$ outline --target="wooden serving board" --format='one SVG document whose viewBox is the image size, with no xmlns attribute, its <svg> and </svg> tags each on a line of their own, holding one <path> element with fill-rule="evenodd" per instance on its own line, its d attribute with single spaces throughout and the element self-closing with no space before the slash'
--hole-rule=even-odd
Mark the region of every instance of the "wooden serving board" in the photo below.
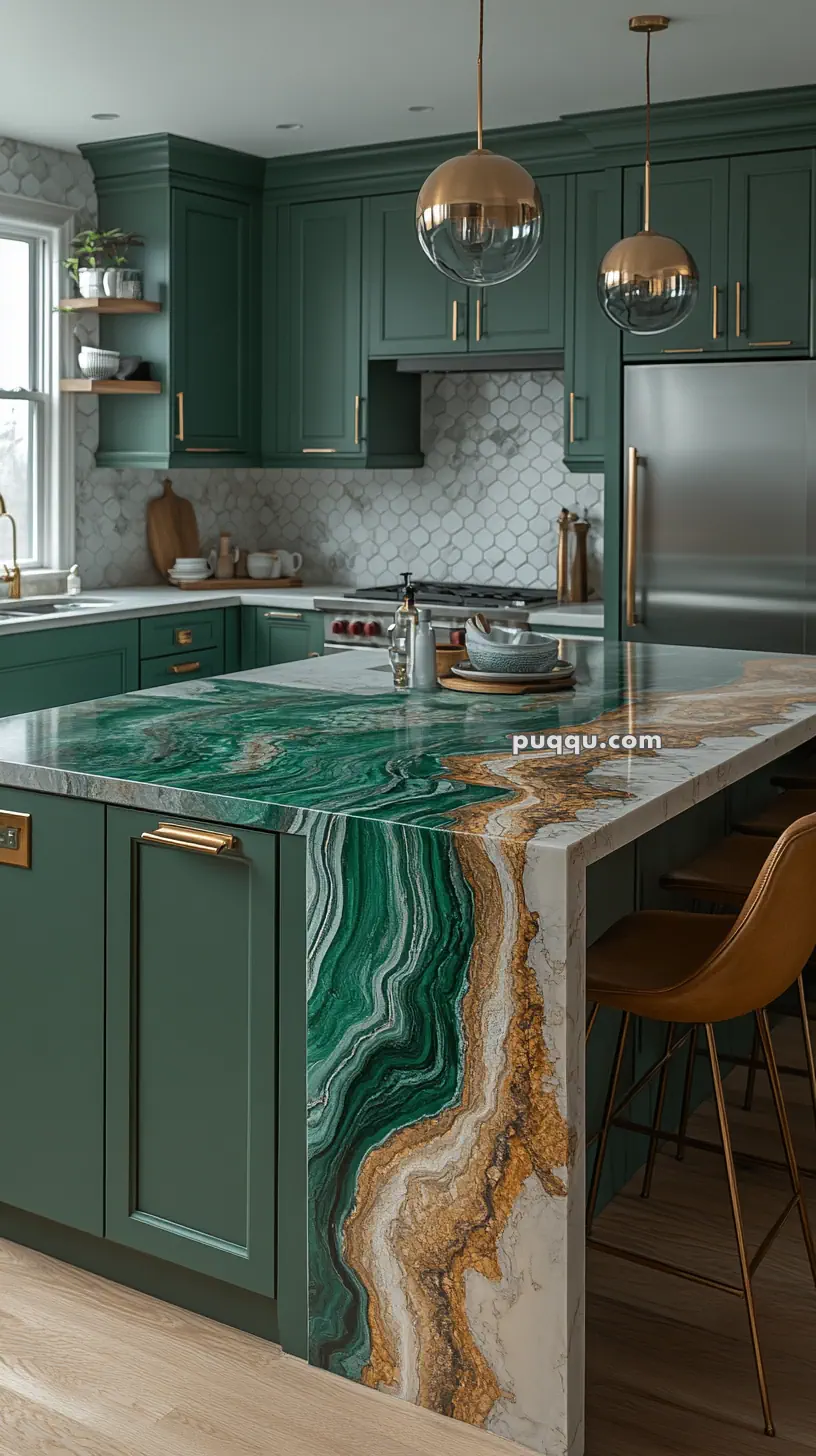
<svg viewBox="0 0 816 1456">
<path fill-rule="evenodd" d="M 163 481 L 163 495 L 149 502 L 147 508 L 147 534 L 149 548 L 155 564 L 164 577 L 179 557 L 199 557 L 201 553 L 197 523 L 194 508 L 190 501 L 175 494 L 169 477 Z"/>
<path fill-rule="evenodd" d="M 202 591 L 260 589 L 267 590 L 300 588 L 303 580 L 296 578 L 255 579 L 245 578 L 235 578 L 224 580 L 209 578 L 202 580 L 170 582 L 183 590 L 195 590 Z"/>
<path fill-rule="evenodd" d="M 466 693 L 511 695 L 551 693 L 573 688 L 575 684 L 575 677 L 571 676 L 535 685 L 500 683 L 483 683 L 452 676 L 440 677 L 438 682 L 442 688 Z"/>
</svg>

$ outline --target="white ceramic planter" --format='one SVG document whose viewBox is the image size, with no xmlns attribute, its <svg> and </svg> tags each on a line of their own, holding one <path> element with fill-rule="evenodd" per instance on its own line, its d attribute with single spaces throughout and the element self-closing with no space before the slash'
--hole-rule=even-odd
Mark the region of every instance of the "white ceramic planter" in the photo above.
<svg viewBox="0 0 816 1456">
<path fill-rule="evenodd" d="M 105 268 L 79 268 L 78 273 L 78 285 L 80 297 L 96 298 L 105 296 L 104 284 Z"/>
</svg>

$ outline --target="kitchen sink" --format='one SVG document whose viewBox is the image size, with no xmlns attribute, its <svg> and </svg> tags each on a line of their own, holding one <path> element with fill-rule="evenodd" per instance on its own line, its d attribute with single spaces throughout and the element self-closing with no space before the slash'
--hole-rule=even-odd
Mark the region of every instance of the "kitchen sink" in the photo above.
<svg viewBox="0 0 816 1456">
<path fill-rule="evenodd" d="M 56 601 L 38 602 L 24 599 L 12 601 L 0 599 L 0 622 L 18 619 L 28 620 L 48 616 L 103 609 L 115 603 L 106 600 L 98 599 L 87 602 L 63 599 Z"/>
</svg>

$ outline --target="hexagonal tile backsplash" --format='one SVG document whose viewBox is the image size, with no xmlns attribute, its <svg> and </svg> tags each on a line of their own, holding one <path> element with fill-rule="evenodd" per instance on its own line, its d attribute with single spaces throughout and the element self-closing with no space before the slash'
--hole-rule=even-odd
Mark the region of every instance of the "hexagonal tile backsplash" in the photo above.
<svg viewBox="0 0 816 1456">
<path fill-rule="evenodd" d="M 562 504 L 590 516 L 591 584 L 600 588 L 603 476 L 565 473 L 562 461 L 563 376 L 558 371 L 530 373 L 427 375 L 423 381 L 423 468 L 412 471 L 183 470 L 171 472 L 177 490 L 195 503 L 202 542 L 211 547 L 223 528 L 243 547 L 281 545 L 302 550 L 306 580 L 361 585 L 392 581 L 403 568 L 419 576 L 550 587 L 555 584 L 556 518 Z M 159 580 L 145 544 L 145 510 L 149 498 L 159 493 L 163 472 L 97 469 L 93 462 L 97 443 L 97 401 L 76 397 L 77 558 L 86 588 L 144 584 Z M 97 213 L 91 170 L 80 156 L 0 137 L 0 213 L 3 192 L 60 203 L 75 208 L 77 226 L 87 225 Z"/>
</svg>

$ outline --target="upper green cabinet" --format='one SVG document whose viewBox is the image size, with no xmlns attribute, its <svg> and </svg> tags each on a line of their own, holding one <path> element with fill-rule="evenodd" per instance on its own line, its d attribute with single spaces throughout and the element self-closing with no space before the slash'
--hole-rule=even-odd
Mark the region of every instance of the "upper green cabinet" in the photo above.
<svg viewBox="0 0 816 1456">
<path fill-rule="evenodd" d="M 416 192 L 410 192 L 366 199 L 366 253 L 369 290 L 369 352 L 371 357 L 393 357 L 464 352 L 468 349 L 468 288 L 449 279 L 432 265 L 419 244 L 416 229 Z"/>
<path fill-rule="evenodd" d="M 98 466 L 158 468 L 202 465 L 244 466 L 260 462 L 260 245 L 263 162 L 259 158 L 166 135 L 92 144 L 82 149 L 94 170 L 101 228 L 119 226 L 144 238 L 144 246 L 134 258 L 143 268 L 145 297 L 161 304 L 161 312 L 147 315 L 105 315 L 99 320 L 102 345 L 150 362 L 152 377 L 161 384 L 161 394 L 100 398 Z"/>
<path fill-rule="evenodd" d="M 567 248 L 565 344 L 565 400 L 564 459 L 569 468 L 581 471 L 603 468 L 605 445 L 605 405 L 608 367 L 619 359 L 621 334 L 603 312 L 598 303 L 597 280 L 599 261 L 620 236 L 621 221 L 620 170 L 585 173 L 569 179 L 567 198 Z"/>
<path fill-rule="evenodd" d="M 693 255 L 701 276 L 698 302 L 688 319 L 666 334 L 624 337 L 624 357 L 676 360 L 686 357 L 747 354 L 752 349 L 774 357 L 809 352 L 811 336 L 811 315 L 813 151 L 806 150 L 657 165 L 652 168 L 652 227 L 678 239 Z M 639 229 L 642 217 L 642 168 L 627 170 L 625 189 L 625 221 L 627 234 Z"/>
<path fill-rule="evenodd" d="M 203 455 L 250 455 L 257 446 L 257 404 L 249 371 L 258 372 L 257 348 L 251 311 L 257 308 L 257 292 L 253 287 L 251 208 L 246 202 L 173 188 L 171 199 L 171 391 L 176 403 L 175 431 L 171 447 L 174 453 L 194 454 L 200 467 Z"/>
<path fill-rule="evenodd" d="M 700 278 L 698 302 L 686 320 L 668 332 L 643 336 L 625 334 L 623 348 L 625 358 L 652 357 L 678 359 L 687 356 L 723 352 L 727 347 L 726 307 L 728 284 L 728 162 L 724 159 L 709 159 L 652 166 L 652 230 L 678 239 L 691 254 L 698 267 Z M 624 201 L 624 228 L 627 236 L 638 232 L 643 226 L 643 168 L 627 168 Z"/>
<path fill-rule="evenodd" d="M 805 151 L 735 158 L 730 163 L 729 271 L 731 295 L 729 301 L 729 348 L 736 350 L 760 350 L 781 355 L 809 350 L 811 334 L 811 300 L 813 152 Z"/>
<path fill-rule="evenodd" d="M 543 227 L 540 248 L 533 261 L 520 275 L 506 283 L 483 289 L 470 289 L 469 350 L 476 353 L 516 352 L 561 350 L 564 345 L 565 285 L 566 180 L 564 176 L 537 179 L 543 203 Z"/>
</svg>

